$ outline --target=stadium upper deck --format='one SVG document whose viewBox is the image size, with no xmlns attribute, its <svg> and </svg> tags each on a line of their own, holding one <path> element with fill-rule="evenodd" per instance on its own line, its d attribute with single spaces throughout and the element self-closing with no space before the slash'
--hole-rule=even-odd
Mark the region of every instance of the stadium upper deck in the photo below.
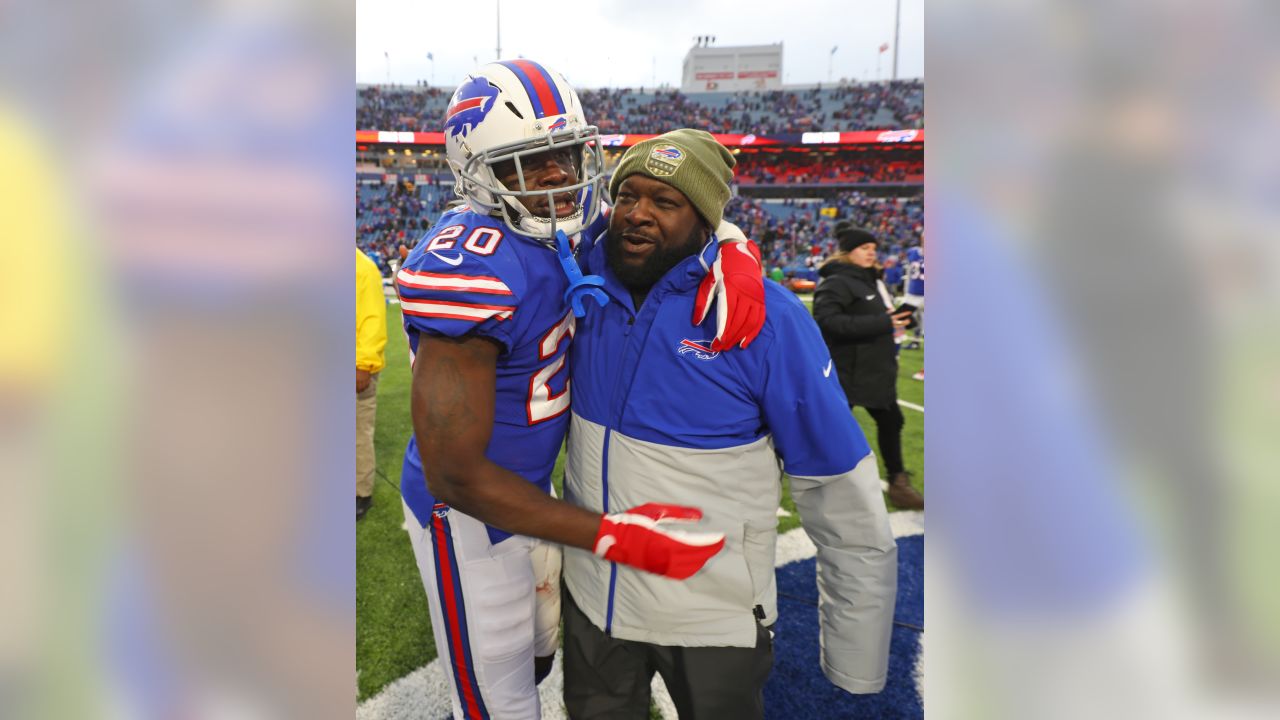
<svg viewBox="0 0 1280 720">
<path fill-rule="evenodd" d="M 677 90 L 613 89 L 582 90 L 580 94 L 588 118 L 607 133 L 660 133 L 675 127 L 694 127 L 718 133 L 755 134 L 799 133 L 809 131 L 843 131 L 916 129 L 923 128 L 923 80 L 906 80 L 877 83 L 861 83 L 843 86 L 762 92 L 713 92 L 686 95 Z M 357 129 L 366 130 L 437 132 L 453 89 L 420 87 L 366 86 L 357 89 Z"/>
</svg>

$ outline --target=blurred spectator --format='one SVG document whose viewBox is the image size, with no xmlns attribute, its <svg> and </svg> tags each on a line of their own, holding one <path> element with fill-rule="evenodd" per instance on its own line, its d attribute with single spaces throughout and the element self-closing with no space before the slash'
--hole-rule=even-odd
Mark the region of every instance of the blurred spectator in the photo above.
<svg viewBox="0 0 1280 720">
<path fill-rule="evenodd" d="M 380 271 L 364 253 L 357 249 L 356 254 L 356 474 L 356 519 L 361 519 L 371 505 L 376 463 L 374 440 L 378 376 L 385 365 L 384 349 L 387 341 L 386 304 Z"/>
<path fill-rule="evenodd" d="M 883 262 L 883 279 L 885 284 L 891 295 L 896 296 L 901 294 L 903 278 L 903 272 L 901 264 L 895 255 L 888 255 Z"/>
</svg>

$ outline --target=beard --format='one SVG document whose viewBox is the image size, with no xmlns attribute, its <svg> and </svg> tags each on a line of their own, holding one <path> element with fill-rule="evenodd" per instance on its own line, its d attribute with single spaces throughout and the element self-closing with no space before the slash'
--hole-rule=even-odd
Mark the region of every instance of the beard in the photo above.
<svg viewBox="0 0 1280 720">
<path fill-rule="evenodd" d="M 695 227 L 683 242 L 664 247 L 656 245 L 640 264 L 630 264 L 625 261 L 620 250 L 621 239 L 618 234 L 611 232 L 607 235 L 605 248 L 607 265 L 618 278 L 624 287 L 633 292 L 646 292 L 672 268 L 685 259 L 695 254 L 702 249 L 707 239 L 701 227 Z"/>
</svg>

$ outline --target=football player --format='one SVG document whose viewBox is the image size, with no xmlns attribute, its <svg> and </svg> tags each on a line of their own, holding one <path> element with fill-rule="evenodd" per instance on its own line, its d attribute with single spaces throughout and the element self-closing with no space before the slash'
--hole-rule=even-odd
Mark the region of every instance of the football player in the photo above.
<svg viewBox="0 0 1280 720">
<path fill-rule="evenodd" d="M 911 247 L 906 252 L 907 261 L 905 291 L 903 298 L 903 302 L 917 307 L 915 333 L 914 337 L 908 344 L 908 348 L 915 349 L 919 347 L 924 334 L 924 301 L 925 269 L 923 239 L 922 235 L 922 244 L 917 247 Z M 922 369 L 913 375 L 913 379 L 923 381 L 925 376 Z"/>
<path fill-rule="evenodd" d="M 450 680 L 455 717 L 538 717 L 537 683 L 550 669 L 559 623 L 559 544 L 582 548 L 609 560 L 675 579 L 691 577 L 724 546 L 724 535 L 674 529 L 701 518 L 699 509 L 653 503 L 595 513 L 553 498 L 550 476 L 565 434 L 571 397 L 566 352 L 575 330 L 575 312 L 591 312 L 591 300 L 606 301 L 595 276 L 582 277 L 573 253 L 603 232 L 603 158 L 597 129 L 587 124 L 577 95 L 562 76 L 528 59 L 487 64 L 460 83 L 447 109 L 444 125 L 447 160 L 466 205 L 444 215 L 407 257 L 396 278 L 413 365 L 411 409 L 414 429 L 403 464 L 402 489 L 414 551 L 428 596 L 436 644 Z M 750 343 L 763 324 L 764 299 L 758 251 L 719 253 L 726 261 L 708 269 L 691 325 L 717 306 L 717 349 Z M 741 238 L 735 227 L 721 226 L 719 236 Z"/>
</svg>

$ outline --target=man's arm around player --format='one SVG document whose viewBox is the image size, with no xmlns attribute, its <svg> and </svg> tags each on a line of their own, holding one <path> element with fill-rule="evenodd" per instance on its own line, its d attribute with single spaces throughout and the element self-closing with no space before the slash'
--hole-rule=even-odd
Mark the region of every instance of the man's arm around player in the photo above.
<svg viewBox="0 0 1280 720">
<path fill-rule="evenodd" d="M 555 499 L 516 474 L 490 461 L 485 455 L 494 422 L 496 363 L 501 348 L 494 342 L 481 337 L 448 338 L 423 335 L 414 365 L 411 404 L 413 425 L 431 493 L 438 501 L 503 530 L 592 551 L 605 559 L 677 579 L 689 578 L 724 546 L 723 533 L 694 533 L 668 529 L 672 523 L 695 521 L 702 516 L 697 509 L 651 504 L 604 516 Z"/>
</svg>

